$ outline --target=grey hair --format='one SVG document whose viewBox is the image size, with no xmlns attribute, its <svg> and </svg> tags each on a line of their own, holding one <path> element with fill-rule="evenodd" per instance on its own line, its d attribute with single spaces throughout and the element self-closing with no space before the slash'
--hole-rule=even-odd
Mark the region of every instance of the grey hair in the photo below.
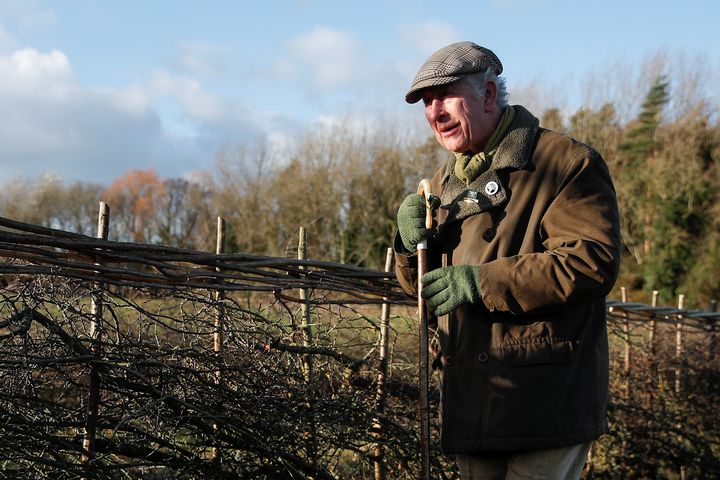
<svg viewBox="0 0 720 480">
<path fill-rule="evenodd" d="M 496 75 L 491 67 L 484 72 L 470 74 L 464 77 L 464 79 L 473 90 L 478 97 L 482 97 L 485 93 L 485 85 L 489 80 L 497 85 L 497 105 L 502 109 L 508 105 L 508 94 L 506 88 L 505 78 Z"/>
</svg>

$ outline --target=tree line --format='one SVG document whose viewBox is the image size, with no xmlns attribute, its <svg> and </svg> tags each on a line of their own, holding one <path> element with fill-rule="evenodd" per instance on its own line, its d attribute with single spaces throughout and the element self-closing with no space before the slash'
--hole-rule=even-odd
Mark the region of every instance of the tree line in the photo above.
<svg viewBox="0 0 720 480">
<path fill-rule="evenodd" d="M 307 134 L 280 155 L 270 144 L 254 143 L 220 151 L 214 168 L 189 178 L 160 178 L 154 170 L 132 170 L 107 185 L 91 182 L 66 183 L 59 177 L 50 175 L 14 180 L 0 192 L 0 215 L 18 220 L 93 235 L 96 227 L 98 199 L 111 205 L 111 240 L 161 244 L 211 251 L 215 250 L 215 217 L 225 217 L 229 229 L 227 251 L 282 256 L 294 254 L 299 226 L 304 226 L 311 239 L 309 257 L 381 269 L 395 229 L 395 210 L 406 195 L 415 190 L 418 180 L 432 174 L 448 157 L 431 136 L 418 142 L 396 125 L 383 124 L 360 133 L 350 122 Z M 696 305 L 718 296 L 720 285 L 706 280 L 717 278 L 720 268 L 720 128 L 716 100 L 701 95 L 688 99 L 689 86 L 685 83 L 675 85 L 663 74 L 655 74 L 647 84 L 639 113 L 628 120 L 623 119 L 627 104 L 608 102 L 596 107 L 582 107 L 571 113 L 553 107 L 534 113 L 541 118 L 541 125 L 568 134 L 596 148 L 605 158 L 613 176 L 621 210 L 624 253 L 623 274 L 631 289 L 658 290 L 666 302 L 682 291 Z"/>
</svg>

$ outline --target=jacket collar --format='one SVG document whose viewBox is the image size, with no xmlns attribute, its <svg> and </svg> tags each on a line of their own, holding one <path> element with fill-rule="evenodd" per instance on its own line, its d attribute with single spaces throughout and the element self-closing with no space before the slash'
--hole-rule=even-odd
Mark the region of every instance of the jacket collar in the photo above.
<svg viewBox="0 0 720 480">
<path fill-rule="evenodd" d="M 442 182 L 444 186 L 441 196 L 441 208 L 448 209 L 448 217 L 446 221 L 461 220 L 475 214 L 483 212 L 505 203 L 508 197 L 507 189 L 498 175 L 499 171 L 507 169 L 516 170 L 524 168 L 527 164 L 532 154 L 539 125 L 538 119 L 522 106 L 515 105 L 516 116 L 504 138 L 498 146 L 490 168 L 468 185 L 454 175 L 455 155 L 449 159 Z"/>
</svg>

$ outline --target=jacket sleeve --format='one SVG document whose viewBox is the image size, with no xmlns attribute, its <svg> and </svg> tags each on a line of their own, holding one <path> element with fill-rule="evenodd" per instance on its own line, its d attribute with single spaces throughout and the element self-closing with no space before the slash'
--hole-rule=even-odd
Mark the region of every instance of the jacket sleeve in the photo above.
<svg viewBox="0 0 720 480">
<path fill-rule="evenodd" d="M 620 249 L 619 216 L 615 192 L 607 166 L 602 158 L 589 148 L 571 162 L 559 185 L 555 196 L 543 215 L 539 234 L 545 251 L 502 258 L 480 265 L 480 288 L 484 302 L 490 311 L 507 311 L 516 314 L 532 313 L 539 310 L 552 309 L 566 303 L 604 297 L 609 293 L 617 277 L 620 263 Z"/>
</svg>

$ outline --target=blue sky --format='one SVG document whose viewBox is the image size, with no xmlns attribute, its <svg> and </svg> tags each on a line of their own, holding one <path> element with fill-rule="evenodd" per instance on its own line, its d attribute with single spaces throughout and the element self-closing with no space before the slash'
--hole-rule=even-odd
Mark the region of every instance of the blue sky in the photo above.
<svg viewBox="0 0 720 480">
<path fill-rule="evenodd" d="M 0 170 L 0 182 L 53 171 L 68 181 L 82 180 L 106 183 L 131 168 L 156 169 L 161 176 L 187 176 L 199 170 L 212 168 L 218 151 L 256 140 L 285 144 L 304 132 L 350 118 L 370 126 L 380 117 L 423 127 L 421 109 L 405 104 L 402 97 L 417 68 L 431 52 L 453 41 L 471 40 L 492 49 L 503 61 L 512 103 L 523 103 L 538 109 L 555 105 L 569 112 L 581 105 L 622 98 L 629 114 L 640 104 L 643 90 L 624 89 L 620 77 L 642 83 L 642 67 L 661 52 L 670 65 L 702 63 L 706 91 L 719 92 L 720 2 L 712 0 L 679 2 L 637 1 L 502 0 L 465 2 L 409 1 L 195 1 L 0 0 Z"/>
</svg>

